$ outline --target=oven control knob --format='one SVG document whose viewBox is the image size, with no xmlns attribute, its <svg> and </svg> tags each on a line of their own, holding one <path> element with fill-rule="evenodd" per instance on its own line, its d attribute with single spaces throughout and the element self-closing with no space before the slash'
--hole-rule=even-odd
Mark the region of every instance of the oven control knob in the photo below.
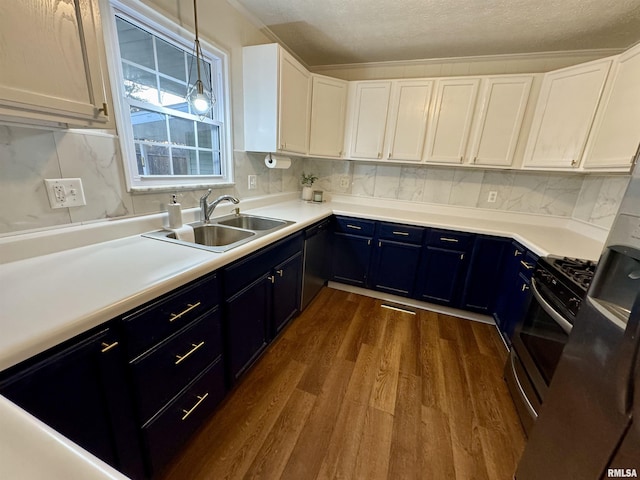
<svg viewBox="0 0 640 480">
<path fill-rule="evenodd" d="M 580 305 L 581 301 L 580 299 L 576 297 L 573 297 L 569 299 L 569 304 L 575 307 L 577 307 Z"/>
</svg>

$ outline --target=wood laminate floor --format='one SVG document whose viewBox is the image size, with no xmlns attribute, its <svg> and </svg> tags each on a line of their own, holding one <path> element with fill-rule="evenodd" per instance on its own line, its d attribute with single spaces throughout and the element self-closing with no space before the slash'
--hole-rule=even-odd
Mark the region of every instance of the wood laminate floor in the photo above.
<svg viewBox="0 0 640 480">
<path fill-rule="evenodd" d="M 326 287 L 299 318 L 288 327 L 232 392 L 210 420 L 163 473 L 164 480 L 264 478 L 301 480 L 333 478 L 350 479 L 456 479 L 511 480 L 526 440 L 501 373 L 507 355 L 493 326 L 420 310 L 414 315 L 381 307 L 382 301 Z"/>
</svg>

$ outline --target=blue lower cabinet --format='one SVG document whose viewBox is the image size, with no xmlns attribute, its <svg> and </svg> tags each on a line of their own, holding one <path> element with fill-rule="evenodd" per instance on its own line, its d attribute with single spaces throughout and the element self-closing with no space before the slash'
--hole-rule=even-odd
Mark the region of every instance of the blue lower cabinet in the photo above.
<svg viewBox="0 0 640 480">
<path fill-rule="evenodd" d="M 232 384 L 247 369 L 264 349 L 267 345 L 271 290 L 272 282 L 270 273 L 266 273 L 257 280 L 227 300 L 225 304 L 225 338 L 227 367 L 229 371 L 229 380 Z"/>
<path fill-rule="evenodd" d="M 246 257 L 226 267 L 223 272 L 223 279 L 225 296 L 223 332 L 224 336 L 227 377 L 229 384 L 233 384 L 255 361 L 265 349 L 267 345 L 300 311 L 300 293 L 302 278 L 302 258 L 303 238 L 302 234 L 296 234 Z"/>
<path fill-rule="evenodd" d="M 373 274 L 370 282 L 371 288 L 393 294 L 410 297 L 413 295 L 415 277 L 422 249 L 421 245 L 418 245 L 387 240 L 378 240 L 375 247 L 375 258 L 372 270 Z"/>
<path fill-rule="evenodd" d="M 0 380 L 0 393 L 62 434 L 104 461 L 132 478 L 144 478 L 144 470 L 137 427 L 126 380 L 125 360 L 121 340 L 109 326 L 68 341 L 2 373 Z"/>
<path fill-rule="evenodd" d="M 300 305 L 302 278 L 302 252 L 300 252 L 281 263 L 275 266 L 273 270 L 272 316 L 271 327 L 271 338 L 275 337 L 300 311 Z"/>
<path fill-rule="evenodd" d="M 332 254 L 332 274 L 331 278 L 335 281 L 367 288 L 372 249 L 372 237 L 368 236 L 363 236 L 336 232 L 333 237 Z"/>
<path fill-rule="evenodd" d="M 453 248 L 445 248 L 427 245 L 424 250 L 422 260 L 419 267 L 416 288 L 416 297 L 422 300 L 454 307 L 458 307 L 461 292 L 464 284 L 468 261 L 468 253 L 464 250 Z"/>
<path fill-rule="evenodd" d="M 222 400 L 225 394 L 224 381 L 224 373 L 220 356 L 158 413 L 142 427 L 142 436 L 150 471 L 154 474 L 158 473 L 176 453 L 177 449 L 185 443 L 188 439 L 204 422 Z"/>
<path fill-rule="evenodd" d="M 530 284 L 531 276 L 537 262 L 538 257 L 517 242 L 513 241 L 505 247 L 503 266 L 495 307 L 493 311 L 494 319 L 505 342 L 509 345 L 516 325 L 523 317 L 531 299 Z"/>
<path fill-rule="evenodd" d="M 505 238 L 477 235 L 475 238 L 461 303 L 463 309 L 485 314 L 492 314 L 499 290 L 503 268 L 503 258 L 506 251 L 511 242 Z"/>
</svg>

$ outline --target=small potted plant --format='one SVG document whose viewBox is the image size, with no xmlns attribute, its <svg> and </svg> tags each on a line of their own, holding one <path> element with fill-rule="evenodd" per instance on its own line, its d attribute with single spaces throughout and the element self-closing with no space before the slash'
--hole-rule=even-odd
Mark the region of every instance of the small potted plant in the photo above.
<svg viewBox="0 0 640 480">
<path fill-rule="evenodd" d="M 312 173 L 308 174 L 302 172 L 301 176 L 302 190 L 302 199 L 308 201 L 312 200 L 313 192 L 312 187 L 314 182 L 319 178 Z"/>
</svg>

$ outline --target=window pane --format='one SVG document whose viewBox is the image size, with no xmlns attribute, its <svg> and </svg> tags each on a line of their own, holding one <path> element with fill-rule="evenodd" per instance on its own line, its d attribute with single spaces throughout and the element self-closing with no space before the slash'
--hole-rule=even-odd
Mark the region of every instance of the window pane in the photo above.
<svg viewBox="0 0 640 480">
<path fill-rule="evenodd" d="M 171 108 L 178 111 L 188 113 L 188 107 L 186 97 L 186 85 L 169 80 L 164 78 L 160 78 L 160 104 L 165 107 Z"/>
<path fill-rule="evenodd" d="M 143 175 L 145 174 L 144 169 L 144 158 L 141 149 L 141 145 L 137 143 L 135 145 L 137 169 L 139 175 Z"/>
<path fill-rule="evenodd" d="M 156 44 L 158 59 L 158 68 L 159 72 L 167 75 L 179 80 L 186 82 L 185 56 L 182 50 L 157 37 Z"/>
<path fill-rule="evenodd" d="M 175 117 L 170 117 L 169 123 L 171 143 L 196 147 L 195 140 L 194 123 L 193 121 Z"/>
<path fill-rule="evenodd" d="M 123 63 L 122 67 L 123 69 L 125 96 L 148 103 L 159 105 L 158 92 L 156 82 L 156 75 L 136 67 Z"/>
<path fill-rule="evenodd" d="M 214 132 L 214 128 L 217 132 L 217 127 L 215 126 L 203 123 L 198 123 L 198 146 L 201 148 L 212 148 L 212 136 Z"/>
<path fill-rule="evenodd" d="M 145 152 L 145 162 L 147 165 L 149 175 L 172 175 L 169 153 L 169 149 L 167 147 L 152 145 L 147 145 L 141 144 L 142 152 Z"/>
<path fill-rule="evenodd" d="M 190 175 L 197 174 L 197 171 L 192 171 L 190 166 L 193 158 L 194 161 L 196 156 L 195 151 L 186 149 L 172 148 L 173 170 L 174 175 Z"/>
<path fill-rule="evenodd" d="M 133 128 L 134 140 L 139 141 L 144 141 L 167 142 L 168 138 L 165 119 L 165 115 L 147 110 L 131 107 L 131 120 Z"/>
<path fill-rule="evenodd" d="M 155 63 L 154 59 L 152 35 L 130 23 L 116 17 L 116 21 L 119 44 L 120 46 L 121 58 L 150 68 L 155 69 Z"/>
<path fill-rule="evenodd" d="M 200 175 L 212 175 L 220 172 L 214 171 L 213 156 L 210 151 L 199 151 L 200 169 Z"/>
</svg>

